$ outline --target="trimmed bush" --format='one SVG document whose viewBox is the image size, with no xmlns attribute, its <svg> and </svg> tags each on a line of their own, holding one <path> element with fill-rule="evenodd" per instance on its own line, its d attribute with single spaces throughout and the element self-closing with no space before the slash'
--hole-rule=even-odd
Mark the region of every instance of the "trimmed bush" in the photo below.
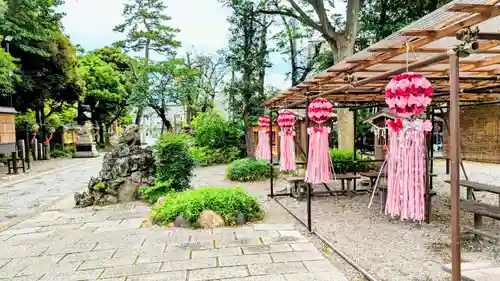
<svg viewBox="0 0 500 281">
<path fill-rule="evenodd" d="M 193 146 L 189 148 L 189 154 L 193 159 L 196 165 L 203 166 L 207 166 L 215 164 L 223 164 L 230 163 L 235 160 L 239 159 L 241 155 L 241 150 L 237 147 L 232 147 L 216 149 L 211 149 L 207 147 L 201 147 Z"/>
<path fill-rule="evenodd" d="M 148 203 L 152 204 L 156 203 L 158 199 L 162 196 L 163 196 L 169 192 L 172 191 L 172 180 L 170 180 L 166 182 L 158 182 L 153 186 L 146 186 L 140 187 L 138 191 L 140 198 L 145 199 Z"/>
<path fill-rule="evenodd" d="M 170 193 L 166 196 L 163 204 L 155 206 L 150 215 L 153 222 L 160 225 L 167 225 L 175 220 L 180 215 L 189 221 L 190 225 L 194 227 L 198 227 L 197 220 L 201 212 L 208 210 L 213 211 L 221 216 L 225 221 L 226 225 L 235 225 L 238 214 L 241 213 L 245 216 L 246 221 L 255 221 L 263 218 L 263 212 L 257 199 L 241 188 L 237 187 L 230 188 L 216 187 L 206 187 L 200 189 L 192 190 L 176 193 Z"/>
<path fill-rule="evenodd" d="M 374 163 L 368 162 L 361 162 L 356 163 L 350 162 L 337 163 L 336 161 L 352 160 L 354 159 L 354 154 L 353 150 L 337 149 L 330 149 L 330 155 L 332 159 L 335 173 L 339 174 L 346 173 L 351 173 L 356 171 L 360 172 L 364 172 L 369 171 L 374 168 Z M 364 160 L 369 158 L 364 157 L 359 153 L 357 153 L 357 160 Z"/>
<path fill-rule="evenodd" d="M 195 130 L 195 141 L 197 146 L 202 147 L 207 147 L 214 150 L 217 149 L 222 149 L 230 147 L 241 147 L 244 134 L 240 127 L 233 124 L 224 119 L 221 115 L 214 112 L 200 113 L 192 122 L 192 125 Z"/>
<path fill-rule="evenodd" d="M 258 160 L 250 158 L 243 158 L 245 159 L 240 159 L 233 162 L 227 167 L 226 172 L 226 177 L 231 180 L 245 182 L 250 181 L 254 181 L 263 180 L 269 178 L 271 173 L 270 174 L 269 162 L 265 160 Z"/>
<path fill-rule="evenodd" d="M 154 153 L 157 164 L 156 181 L 165 183 L 167 182 L 171 182 L 170 188 L 176 191 L 182 191 L 190 188 L 190 180 L 193 174 L 194 162 L 189 154 L 187 145 L 185 141 L 185 136 L 181 135 L 168 134 L 164 136 L 158 144 L 154 148 Z"/>
</svg>

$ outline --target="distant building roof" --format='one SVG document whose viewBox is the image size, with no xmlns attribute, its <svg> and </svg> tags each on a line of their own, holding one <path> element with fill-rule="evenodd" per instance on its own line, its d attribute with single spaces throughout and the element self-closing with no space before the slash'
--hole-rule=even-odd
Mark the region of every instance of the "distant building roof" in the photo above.
<svg viewBox="0 0 500 281">
<path fill-rule="evenodd" d="M 9 113 L 14 114 L 18 112 L 12 107 L 1 107 L 0 105 L 0 113 Z"/>
</svg>

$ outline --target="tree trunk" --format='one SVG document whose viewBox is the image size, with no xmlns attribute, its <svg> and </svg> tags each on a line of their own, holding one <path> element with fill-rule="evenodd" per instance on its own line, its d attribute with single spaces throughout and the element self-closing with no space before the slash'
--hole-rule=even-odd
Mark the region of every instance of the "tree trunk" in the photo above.
<svg viewBox="0 0 500 281">
<path fill-rule="evenodd" d="M 100 144 L 104 144 L 105 143 L 104 136 L 104 130 L 105 132 L 104 124 L 102 121 L 99 126 L 99 142 Z"/>
<path fill-rule="evenodd" d="M 36 122 L 39 126 L 41 123 L 40 114 L 40 110 L 38 108 L 36 109 L 35 110 L 35 114 Z"/>
<path fill-rule="evenodd" d="M 243 114 L 245 133 L 245 142 L 247 154 L 247 157 L 253 158 L 255 157 L 255 153 L 254 144 L 252 138 L 252 130 L 251 125 L 249 119 L 249 103 L 246 99 L 243 104 Z"/>
<path fill-rule="evenodd" d="M 136 115 L 135 124 L 137 125 L 141 125 L 143 112 L 144 112 L 144 108 L 143 106 L 139 106 Z M 150 48 L 150 39 L 147 39 L 145 46 L 145 55 L 146 63 L 149 64 Z M 146 77 L 147 84 L 149 80 L 147 74 Z"/>
<path fill-rule="evenodd" d="M 138 110 L 136 114 L 135 123 L 137 125 L 141 125 L 143 112 L 144 111 L 144 107 L 139 105 Z"/>
</svg>

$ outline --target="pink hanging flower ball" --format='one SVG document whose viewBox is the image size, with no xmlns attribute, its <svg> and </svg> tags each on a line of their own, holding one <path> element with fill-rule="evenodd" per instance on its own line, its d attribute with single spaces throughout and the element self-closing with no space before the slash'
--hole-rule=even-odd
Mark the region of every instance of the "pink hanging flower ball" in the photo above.
<svg viewBox="0 0 500 281">
<path fill-rule="evenodd" d="M 294 125 L 296 121 L 295 114 L 289 111 L 283 111 L 278 115 L 277 122 L 280 127 L 286 129 L 292 128 Z"/>
<path fill-rule="evenodd" d="M 270 116 L 268 115 L 263 115 L 258 118 L 258 123 L 259 127 L 265 129 L 269 129 L 270 123 Z"/>
<path fill-rule="evenodd" d="M 327 100 L 322 98 L 319 98 L 312 100 L 308 108 L 308 116 L 310 120 L 316 123 L 320 124 L 330 119 L 333 115 L 333 105 Z"/>
<path fill-rule="evenodd" d="M 405 72 L 394 77 L 387 85 L 385 91 L 385 100 L 392 112 L 401 117 L 406 118 L 410 117 L 413 115 L 418 115 L 425 111 L 427 107 L 431 102 L 431 97 L 434 93 L 432 85 L 423 75 L 411 72 Z"/>
</svg>

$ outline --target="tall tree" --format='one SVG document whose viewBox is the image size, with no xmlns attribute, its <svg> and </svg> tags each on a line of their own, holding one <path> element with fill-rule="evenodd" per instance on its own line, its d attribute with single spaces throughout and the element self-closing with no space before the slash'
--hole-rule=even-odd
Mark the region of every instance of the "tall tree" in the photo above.
<svg viewBox="0 0 500 281">
<path fill-rule="evenodd" d="M 410 23 L 433 11 L 452 0 L 422 0 L 414 1 L 392 0 L 365 0 L 365 5 L 362 10 L 360 20 L 361 26 L 356 45 L 356 50 L 361 50 L 378 41 L 386 37 Z"/>
<path fill-rule="evenodd" d="M 167 130 L 171 130 L 172 128 L 171 122 L 168 120 L 167 115 L 168 105 L 172 103 L 179 103 L 183 93 L 178 88 L 185 85 L 185 80 L 190 81 L 190 77 L 197 75 L 198 74 L 191 69 L 185 68 L 183 59 L 175 58 L 171 58 L 171 59 L 153 64 L 147 64 L 143 61 L 141 65 L 135 70 L 140 75 L 149 77 L 146 86 L 140 86 L 146 88 L 145 90 L 137 91 L 133 96 L 134 102 L 143 106 L 147 106 L 153 109 L 158 116 L 162 121 L 163 125 Z"/>
<path fill-rule="evenodd" d="M 252 135 L 250 118 L 250 103 L 254 94 L 262 91 L 258 81 L 262 70 L 263 64 L 261 44 L 262 42 L 261 35 L 266 24 L 265 22 L 261 21 L 262 17 L 258 14 L 256 4 L 250 0 L 242 0 L 240 1 L 231 1 L 225 3 L 232 9 L 232 14 L 228 20 L 230 24 L 229 59 L 235 69 L 241 76 L 238 80 L 233 83 L 229 90 L 231 95 L 241 97 L 242 102 L 243 120 L 245 128 L 245 142 L 248 157 L 254 157 L 254 146 L 252 140 Z"/>
<path fill-rule="evenodd" d="M 283 27 L 273 36 L 277 43 L 278 50 L 283 55 L 285 55 L 285 59 L 290 65 L 291 70 L 288 74 L 291 81 L 291 86 L 295 86 L 305 80 L 308 75 L 318 66 L 321 58 L 321 48 L 324 42 L 310 42 L 304 46 L 303 42 L 312 37 L 313 31 L 312 29 L 300 23 L 297 19 L 279 15 Z"/>
<path fill-rule="evenodd" d="M 126 39 L 117 43 L 127 50 L 138 52 L 144 52 L 145 63 L 149 63 L 150 59 L 151 51 L 165 55 L 170 55 L 175 54 L 175 48 L 180 47 L 180 42 L 174 39 L 179 30 L 171 27 L 165 23 L 172 19 L 163 12 L 168 8 L 162 0 L 128 0 L 124 5 L 123 15 L 125 19 L 124 23 L 116 26 L 114 30 L 126 34 Z M 135 122 L 136 124 L 140 124 L 144 108 L 139 105 Z"/>
<path fill-rule="evenodd" d="M 82 96 L 84 104 L 89 106 L 91 114 L 91 120 L 94 126 L 99 127 L 100 143 L 104 143 L 104 128 L 112 122 L 123 115 L 123 109 L 126 105 L 127 91 L 126 86 L 123 82 L 122 74 L 113 67 L 113 65 L 104 61 L 95 53 L 89 53 L 79 57 L 79 72 L 84 82 L 84 93 Z"/>
</svg>

